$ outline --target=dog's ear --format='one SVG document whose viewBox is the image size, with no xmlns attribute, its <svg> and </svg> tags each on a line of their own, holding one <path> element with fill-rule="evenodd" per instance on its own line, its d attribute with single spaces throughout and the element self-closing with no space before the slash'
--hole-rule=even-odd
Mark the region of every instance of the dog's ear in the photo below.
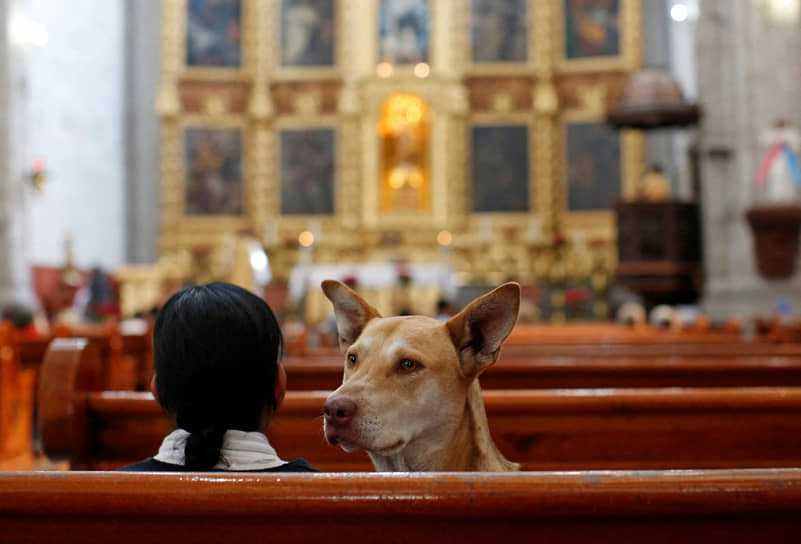
<svg viewBox="0 0 801 544">
<path fill-rule="evenodd" d="M 339 339 L 340 349 L 344 352 L 359 336 L 369 320 L 380 316 L 379 312 L 343 283 L 335 280 L 324 280 L 321 285 L 323 291 L 327 298 L 333 303 Z"/>
<path fill-rule="evenodd" d="M 445 322 L 457 351 L 464 377 L 473 378 L 495 362 L 503 343 L 512 330 L 517 320 L 520 301 L 520 286 L 516 283 L 506 283 L 487 294 L 475 300 L 459 313 Z"/>
</svg>

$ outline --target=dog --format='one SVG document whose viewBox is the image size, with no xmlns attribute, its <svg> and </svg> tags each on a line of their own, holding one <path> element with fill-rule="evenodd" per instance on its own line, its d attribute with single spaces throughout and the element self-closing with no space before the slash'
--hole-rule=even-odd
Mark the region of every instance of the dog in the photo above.
<svg viewBox="0 0 801 544">
<path fill-rule="evenodd" d="M 508 283 L 477 299 L 446 322 L 423 316 L 383 317 L 359 295 L 340 282 L 326 279 L 321 288 L 334 306 L 340 348 L 345 355 L 343 384 L 328 396 L 324 404 L 324 433 L 329 444 L 338 445 L 348 452 L 360 449 L 367 451 L 377 471 L 516 471 L 520 466 L 504 458 L 491 438 L 477 376 L 496 361 L 502 345 L 516 323 L 520 300 L 520 286 L 515 283 Z"/>
</svg>

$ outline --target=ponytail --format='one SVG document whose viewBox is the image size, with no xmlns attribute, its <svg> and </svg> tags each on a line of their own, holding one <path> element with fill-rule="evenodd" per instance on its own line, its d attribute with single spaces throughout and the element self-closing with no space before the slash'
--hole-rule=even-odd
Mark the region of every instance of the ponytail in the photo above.
<svg viewBox="0 0 801 544">
<path fill-rule="evenodd" d="M 185 466 L 188 470 L 197 471 L 204 471 L 211 470 L 220 461 L 220 453 L 223 443 L 224 436 L 226 431 L 225 428 L 220 428 L 209 427 L 190 434 L 186 441 L 185 448 Z"/>
</svg>

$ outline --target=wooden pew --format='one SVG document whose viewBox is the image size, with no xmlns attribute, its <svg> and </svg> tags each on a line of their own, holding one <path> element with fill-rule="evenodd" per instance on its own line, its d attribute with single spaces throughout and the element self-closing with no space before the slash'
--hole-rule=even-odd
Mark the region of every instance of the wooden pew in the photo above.
<svg viewBox="0 0 801 544">
<path fill-rule="evenodd" d="M 33 467 L 33 423 L 35 375 L 32 371 L 21 368 L 14 338 L 15 332 L 12 324 L 6 321 L 0 321 L 0 470 L 25 470 Z"/>
<path fill-rule="evenodd" d="M 618 358 L 643 357 L 748 357 L 801 356 L 801 345 L 781 344 L 771 344 L 755 342 L 733 342 L 726 344 L 695 344 L 691 343 L 655 344 L 621 344 L 617 345 L 603 344 L 572 345 L 560 344 L 547 345 L 539 344 L 512 344 L 506 343 L 502 349 L 502 356 L 553 357 L 587 357 L 591 358 L 608 357 Z"/>
<path fill-rule="evenodd" d="M 786 355 L 767 357 L 732 356 L 684 357 L 562 357 L 507 355 L 503 352 L 497 363 L 482 374 L 480 381 L 484 389 L 516 389 L 630 387 L 741 387 L 764 386 L 801 386 L 801 356 Z M 344 356 L 339 354 L 328 357 L 287 357 L 283 361 L 288 377 L 289 390 L 334 390 L 342 383 Z"/>
<path fill-rule="evenodd" d="M 741 341 L 741 330 L 736 328 L 718 331 L 688 328 L 676 330 L 653 327 L 649 325 L 627 326 L 610 323 L 575 323 L 567 325 L 517 325 L 507 341 L 510 345 L 523 344 L 555 345 L 620 344 L 636 345 L 641 344 L 672 344 L 676 343 L 697 344 L 725 344 Z"/>
<path fill-rule="evenodd" d="M 483 391 L 492 434 L 501 451 L 511 460 L 521 462 L 525 470 L 580 469 L 712 468 L 783 467 L 801 466 L 801 388 L 716 388 L 696 389 L 634 389 L 539 390 Z M 51 457 L 71 459 L 74 468 L 112 469 L 153 455 L 171 427 L 150 393 L 97 391 L 96 383 L 97 354 L 83 347 L 54 344 L 46 358 L 42 381 L 41 425 L 44 451 Z M 319 468 L 327 470 L 373 470 L 364 453 L 347 454 L 326 444 L 322 435 L 322 405 L 327 393 L 320 391 L 290 391 L 269 429 L 270 440 L 284 458 L 304 457 Z"/>
<path fill-rule="evenodd" d="M 153 365 L 152 332 L 151 328 L 141 331 L 122 331 L 115 322 L 110 324 L 72 329 L 62 326 L 57 327 L 56 338 L 87 338 L 91 343 L 96 344 L 105 363 L 104 378 L 107 390 L 146 390 L 149 386 Z M 16 340 L 23 368 L 30 369 L 38 373 L 48 347 L 54 337 L 45 337 L 41 338 L 20 338 Z"/>
<path fill-rule="evenodd" d="M 445 543 L 530 542 L 574 544 L 645 543 L 649 544 L 778 543 L 795 542 L 801 532 L 801 469 L 490 474 L 485 473 L 373 474 L 288 474 L 212 473 L 166 474 L 65 472 L 59 473 L 8 473 L 0 475 L 0 534 L 9 542 L 59 543 L 112 542 L 119 544 L 150 542 L 190 542 L 195 543 L 280 541 L 285 544 L 313 542 L 432 542 Z"/>
</svg>

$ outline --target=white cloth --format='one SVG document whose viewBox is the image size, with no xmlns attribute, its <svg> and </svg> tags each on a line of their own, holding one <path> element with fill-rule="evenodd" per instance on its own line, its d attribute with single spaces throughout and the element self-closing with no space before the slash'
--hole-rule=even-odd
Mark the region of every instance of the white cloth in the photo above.
<svg viewBox="0 0 801 544">
<path fill-rule="evenodd" d="M 220 460 L 213 468 L 218 470 L 239 471 L 266 470 L 286 464 L 277 454 L 264 434 L 257 432 L 247 432 L 236 430 L 227 430 L 224 436 L 223 443 L 220 454 Z M 191 434 L 183 429 L 177 429 L 164 438 L 158 453 L 153 459 L 161 462 L 176 465 L 185 465 L 185 457 L 184 452 L 186 441 Z"/>
</svg>

